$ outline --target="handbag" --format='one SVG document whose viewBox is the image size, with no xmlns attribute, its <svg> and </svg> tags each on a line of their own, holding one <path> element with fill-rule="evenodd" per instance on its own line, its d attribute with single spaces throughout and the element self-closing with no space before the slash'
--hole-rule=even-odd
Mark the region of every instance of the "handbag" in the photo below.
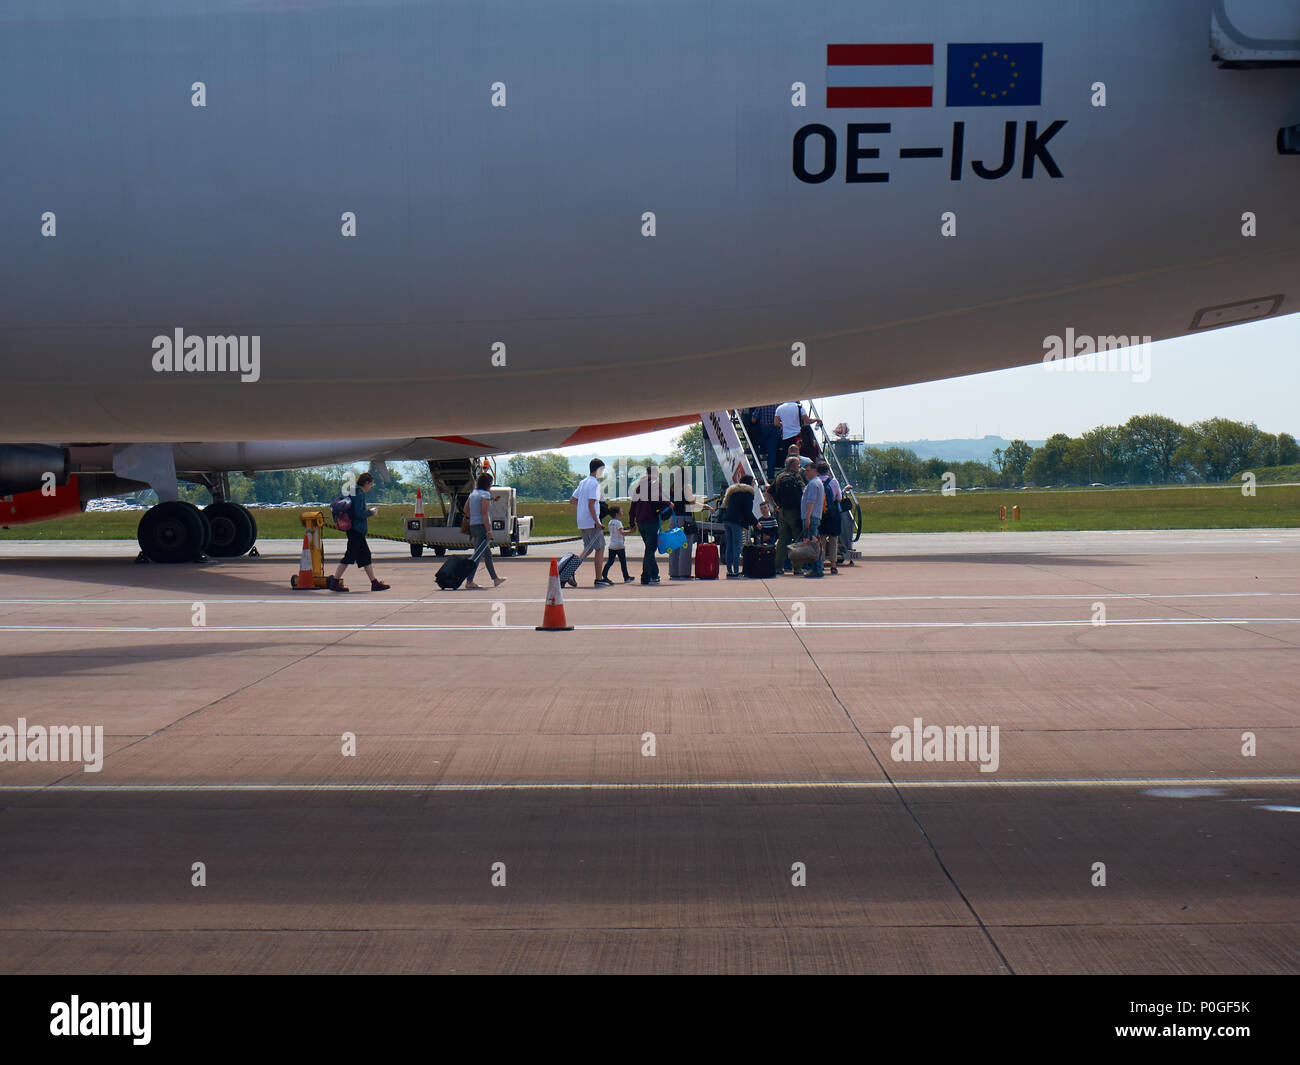
<svg viewBox="0 0 1300 1065">
<path fill-rule="evenodd" d="M 470 535 L 470 522 L 468 509 L 469 503 L 468 498 L 462 510 L 462 514 L 460 526 L 460 531 L 467 536 Z"/>
<path fill-rule="evenodd" d="M 657 551 L 662 554 L 667 554 L 683 546 L 686 541 L 685 531 L 679 527 L 673 527 L 666 530 L 662 529 L 662 523 L 666 516 L 670 521 L 673 513 L 670 507 L 660 513 L 661 528 L 658 534 L 657 543 Z"/>
<path fill-rule="evenodd" d="M 665 531 L 661 530 L 658 536 L 658 553 L 666 554 L 684 546 L 686 542 L 686 533 L 680 526 Z"/>
<path fill-rule="evenodd" d="M 820 555 L 820 542 L 813 540 L 804 540 L 789 545 L 787 549 L 787 556 L 794 565 L 799 566 L 815 563 Z"/>
</svg>

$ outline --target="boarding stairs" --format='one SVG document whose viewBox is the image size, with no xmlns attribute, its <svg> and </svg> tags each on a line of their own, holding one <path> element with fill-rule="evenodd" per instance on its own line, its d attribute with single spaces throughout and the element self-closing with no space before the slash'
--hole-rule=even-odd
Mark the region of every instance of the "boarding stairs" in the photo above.
<svg viewBox="0 0 1300 1065">
<path fill-rule="evenodd" d="M 759 453 L 747 430 L 741 409 L 725 411 L 737 434 L 745 461 L 748 467 L 748 471 L 753 477 L 760 496 L 770 484 L 766 474 L 765 457 Z"/>
<path fill-rule="evenodd" d="M 495 463 L 490 459 L 481 459 L 473 457 L 449 459 L 432 459 L 427 462 L 444 521 L 446 526 L 458 526 L 460 522 L 460 512 L 470 492 L 474 490 L 477 477 L 484 472 L 493 473 L 495 482 Z"/>
<path fill-rule="evenodd" d="M 741 472 L 751 473 L 761 495 L 770 483 L 766 475 L 765 455 L 760 454 L 748 432 L 742 410 L 736 409 L 703 415 L 705 419 L 726 420 L 734 430 L 739 443 L 739 454 L 733 455 L 728 448 L 726 458 L 733 469 L 724 469 L 731 483 L 737 480 Z M 830 466 L 832 472 L 843 490 L 850 480 L 833 445 L 833 438 L 826 428 L 814 403 L 810 400 L 800 405 L 808 414 L 814 435 L 821 450 L 821 456 Z M 851 503 L 854 520 L 854 541 L 860 536 L 862 523 L 860 502 L 854 490 L 844 489 Z M 718 429 L 705 421 L 706 437 L 712 436 Z M 777 455 L 776 473 L 782 468 L 786 455 Z"/>
</svg>

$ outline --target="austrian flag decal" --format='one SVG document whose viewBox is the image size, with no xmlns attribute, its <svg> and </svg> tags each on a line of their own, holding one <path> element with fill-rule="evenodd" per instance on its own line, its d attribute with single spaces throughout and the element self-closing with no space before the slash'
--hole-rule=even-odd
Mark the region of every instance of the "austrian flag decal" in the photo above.
<svg viewBox="0 0 1300 1065">
<path fill-rule="evenodd" d="M 934 70 L 934 44 L 829 44 L 827 48 L 827 81 L 826 104 L 828 108 L 878 108 L 931 107 L 933 100 Z"/>
</svg>

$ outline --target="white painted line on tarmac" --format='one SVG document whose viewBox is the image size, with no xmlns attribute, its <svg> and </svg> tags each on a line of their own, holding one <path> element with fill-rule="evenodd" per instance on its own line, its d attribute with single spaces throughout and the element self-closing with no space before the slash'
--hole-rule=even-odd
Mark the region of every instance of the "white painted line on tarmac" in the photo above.
<svg viewBox="0 0 1300 1065">
<path fill-rule="evenodd" d="M 1164 618 L 1108 620 L 1101 626 L 1089 619 L 981 621 L 806 621 L 796 627 L 790 620 L 697 622 L 683 621 L 578 625 L 577 629 L 587 631 L 778 629 L 784 630 L 793 627 L 815 629 L 914 629 L 1045 628 L 1071 627 L 1098 628 L 1179 626 L 1212 626 L 1249 624 L 1300 625 L 1300 617 L 1242 617 L 1237 618 Z M 536 625 L 503 625 L 360 623 L 349 625 L 268 625 L 142 626 L 0 625 L 0 632 L 29 633 L 120 633 L 277 632 L 301 634 L 309 633 L 390 631 L 395 632 L 450 632 L 533 631 Z"/>
<path fill-rule="evenodd" d="M 504 782 L 456 783 L 449 782 L 229 783 L 49 784 L 0 785 L 0 793 L 73 793 L 134 792 L 138 793 L 229 792 L 473 792 L 553 790 L 562 791 L 638 790 L 861 790 L 998 788 L 1125 788 L 1239 786 L 1300 786 L 1300 777 L 1245 777 L 1241 778 L 1130 778 L 1024 779 L 1000 780 L 977 778 L 944 780 L 746 781 L 584 782 L 544 782 L 526 783 Z"/>
<path fill-rule="evenodd" d="M 780 596 L 757 595 L 726 597 L 709 597 L 654 595 L 619 596 L 599 594 L 582 595 L 569 591 L 564 598 L 566 603 L 586 602 L 757 603 L 808 601 L 826 602 L 1029 601 L 1085 600 L 1094 601 L 1161 599 L 1300 598 L 1300 592 L 1124 593 L 989 595 L 824 596 L 820 595 Z M 197 592 L 192 597 L 180 599 L 106 599 L 84 598 L 47 599 L 0 599 L 0 605 L 43 607 L 73 605 L 83 607 L 114 606 L 190 606 L 200 601 L 207 605 L 318 605 L 324 602 L 339 605 L 349 604 L 382 607 L 390 605 L 450 605 L 490 602 L 519 603 L 541 603 L 541 597 L 510 598 L 490 595 L 461 596 L 437 594 L 415 599 L 362 595 L 331 598 L 287 595 L 281 598 L 226 598 L 205 596 Z"/>
</svg>

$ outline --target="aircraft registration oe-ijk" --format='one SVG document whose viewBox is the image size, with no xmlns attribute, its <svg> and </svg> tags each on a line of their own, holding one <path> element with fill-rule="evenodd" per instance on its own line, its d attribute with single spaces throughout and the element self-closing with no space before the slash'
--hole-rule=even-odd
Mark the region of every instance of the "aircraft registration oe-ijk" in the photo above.
<svg viewBox="0 0 1300 1065">
<path fill-rule="evenodd" d="M 203 513 L 176 499 L 176 476 L 208 482 L 220 502 L 226 473 L 364 459 L 427 459 L 573 445 L 692 421 L 700 410 L 880 388 L 1026 364 L 1041 359 L 1049 336 L 1171 337 L 1293 311 L 1300 282 L 1300 6 L 1292 0 L 998 0 L 641 2 L 421 0 L 8 0 L 0 9 L 0 360 L 0 522 L 12 525 L 79 511 L 87 498 L 152 485 L 163 502 L 142 517 L 141 541 L 152 558 L 194 558 L 205 534 Z"/>
</svg>

